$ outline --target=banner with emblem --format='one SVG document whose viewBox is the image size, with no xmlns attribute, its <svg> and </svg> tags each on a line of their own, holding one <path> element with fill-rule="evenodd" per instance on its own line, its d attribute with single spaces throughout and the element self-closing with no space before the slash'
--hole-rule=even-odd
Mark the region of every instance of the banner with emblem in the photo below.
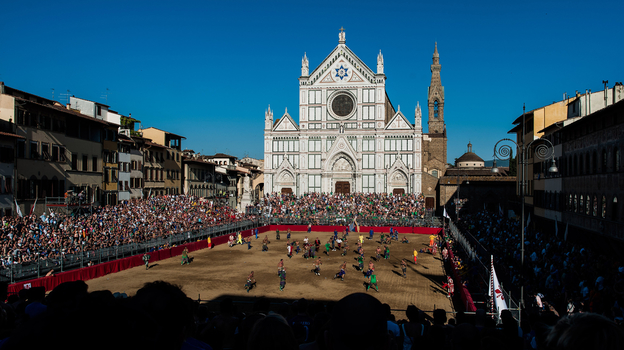
<svg viewBox="0 0 624 350">
<path fill-rule="evenodd" d="M 491 308 L 492 313 L 496 313 L 500 319 L 500 314 L 502 310 L 508 309 L 505 298 L 502 292 L 495 270 L 493 262 L 493 254 L 491 257 L 491 275 L 489 287 L 489 295 L 491 298 Z"/>
</svg>

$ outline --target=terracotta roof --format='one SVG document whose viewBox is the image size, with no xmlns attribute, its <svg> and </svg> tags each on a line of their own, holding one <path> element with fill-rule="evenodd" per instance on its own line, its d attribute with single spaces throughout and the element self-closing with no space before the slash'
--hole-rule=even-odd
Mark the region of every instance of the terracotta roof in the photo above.
<svg viewBox="0 0 624 350">
<path fill-rule="evenodd" d="M 457 159 L 456 163 L 463 162 L 484 162 L 484 160 L 473 152 L 467 152 L 465 153 Z"/>
<path fill-rule="evenodd" d="M 200 159 L 185 157 L 183 156 L 182 158 L 184 162 L 190 163 L 194 163 L 210 165 L 215 165 L 215 163 L 207 161 Z"/>
<path fill-rule="evenodd" d="M 491 167 L 485 167 L 481 168 L 474 169 L 460 168 L 447 168 L 444 176 L 448 177 L 465 176 L 508 176 L 507 174 L 509 167 L 498 167 L 499 173 L 495 174 L 491 172 Z"/>
<path fill-rule="evenodd" d="M 1 132 L 0 130 L 0 135 L 3 136 L 19 138 L 25 139 L 25 137 L 15 134 L 5 132 Z"/>
<path fill-rule="evenodd" d="M 237 157 L 221 153 L 218 153 L 212 156 L 208 156 L 206 157 L 213 158 L 237 158 Z"/>
<path fill-rule="evenodd" d="M 151 141 L 147 141 L 146 140 L 145 145 L 152 147 L 161 148 L 165 149 L 168 148 L 168 147 L 161 145 L 157 143 L 155 143 Z"/>
<path fill-rule="evenodd" d="M 41 104 L 30 100 L 19 97 L 14 97 L 15 99 L 21 101 L 30 103 L 61 112 L 62 112 L 87 120 L 93 121 L 101 124 L 108 125 L 118 125 L 113 123 L 102 120 L 94 118 L 66 108 L 62 106 L 58 105 Z"/>
</svg>

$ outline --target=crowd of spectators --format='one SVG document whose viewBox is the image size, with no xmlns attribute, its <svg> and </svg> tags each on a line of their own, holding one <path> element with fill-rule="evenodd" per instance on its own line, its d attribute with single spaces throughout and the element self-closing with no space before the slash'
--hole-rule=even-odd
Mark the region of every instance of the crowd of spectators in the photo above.
<svg viewBox="0 0 624 350">
<path fill-rule="evenodd" d="M 513 294 L 519 296 L 519 285 L 524 285 L 525 305 L 542 310 L 551 310 L 561 315 L 583 311 L 601 314 L 619 323 L 624 323 L 624 268 L 621 255 L 607 253 L 611 250 L 603 246 L 593 247 L 587 244 L 570 242 L 563 231 L 553 228 L 549 230 L 542 227 L 527 230 L 525 236 L 525 255 L 523 272 L 521 261 L 521 232 L 519 220 L 505 218 L 500 215 L 483 211 L 475 214 L 465 214 L 457 224 L 461 232 L 468 233 L 478 242 L 474 244 L 478 256 L 485 266 L 489 267 L 490 255 L 494 255 L 495 265 L 499 279 L 506 281 L 505 286 L 516 289 Z"/>
<path fill-rule="evenodd" d="M 77 214 L 63 214 L 50 211 L 40 216 L 31 215 L 23 216 L 3 217 L 0 229 L 0 250 L 2 266 L 5 267 L 13 263 L 23 263 L 40 259 L 57 258 L 65 254 L 71 254 L 119 245 L 142 242 L 158 237 L 165 237 L 184 232 L 253 218 L 253 216 L 240 214 L 226 205 L 203 200 L 197 197 L 180 195 L 169 195 L 125 202 L 116 205 L 94 208 L 93 213 Z"/>
<path fill-rule="evenodd" d="M 329 218 L 344 220 L 348 223 L 357 220 L 404 219 L 408 220 L 416 218 L 423 218 L 426 212 L 423 194 L 397 194 L 375 193 L 351 193 L 345 194 L 337 193 L 333 194 L 321 193 L 307 193 L 300 196 L 284 193 L 274 193 L 266 195 L 262 204 L 264 210 L 270 217 L 286 219 L 291 218 L 302 219 L 310 222 L 314 222 L 320 219 Z"/>
<path fill-rule="evenodd" d="M 168 195 L 124 202 L 117 205 L 94 208 L 92 213 L 61 214 L 50 210 L 39 217 L 34 215 L 3 217 L 0 229 L 0 261 L 3 267 L 48 258 L 57 259 L 65 254 L 74 254 L 119 245 L 142 242 L 158 237 L 164 237 L 192 230 L 248 219 L 255 219 L 254 215 L 239 213 L 225 205 L 203 200 L 195 196 Z M 424 196 L 409 194 L 399 195 L 370 193 L 330 194 L 309 193 L 299 197 L 289 194 L 274 194 L 265 196 L 261 206 L 272 217 L 302 219 L 312 224 L 319 218 L 337 218 L 348 224 L 355 220 L 403 219 L 421 218 L 425 216 Z"/>
<path fill-rule="evenodd" d="M 582 313 L 561 317 L 549 311 L 526 318 L 519 325 L 507 310 L 502 313 L 502 323 L 498 325 L 482 309 L 474 315 L 458 313 L 449 318 L 444 310 L 436 309 L 430 316 L 412 305 L 407 306 L 405 319 L 396 319 L 390 307 L 369 294 L 355 293 L 334 302 L 310 302 L 304 299 L 283 301 L 255 298 L 253 303 L 237 303 L 228 297 L 209 304 L 202 304 L 187 297 L 179 287 L 162 281 L 148 282 L 133 296 L 107 291 L 90 291 L 83 281 L 62 283 L 46 296 L 43 288 L 33 288 L 6 299 L 6 294 L 0 293 L 0 350 L 52 348 L 73 349 L 205 349 L 268 349 L 307 350 L 328 349 L 387 350 L 432 349 L 449 350 L 472 349 L 547 349 L 551 350 L 586 349 L 616 350 L 624 348 L 624 332 L 620 326 L 598 314 Z M 6 284 L 0 287 L 0 292 L 6 292 Z"/>
</svg>

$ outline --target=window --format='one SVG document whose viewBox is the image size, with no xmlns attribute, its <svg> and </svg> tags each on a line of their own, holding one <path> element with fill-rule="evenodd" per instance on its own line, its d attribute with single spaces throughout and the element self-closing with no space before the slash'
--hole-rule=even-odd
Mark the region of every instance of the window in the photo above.
<svg viewBox="0 0 624 350">
<path fill-rule="evenodd" d="M 413 151 L 413 140 L 409 138 L 391 139 L 393 138 L 389 139 L 385 139 L 384 145 L 385 147 L 385 151 Z"/>
<path fill-rule="evenodd" d="M 432 169 L 431 175 L 436 178 L 438 178 L 438 170 L 434 169 L 433 171 Z"/>
<path fill-rule="evenodd" d="M 100 116 L 102 115 L 102 110 L 100 105 L 97 105 L 96 107 L 97 111 L 97 115 Z"/>
<path fill-rule="evenodd" d="M 322 119 L 322 108 L 320 107 L 309 107 L 308 110 L 308 120 L 311 121 L 321 121 Z"/>
<path fill-rule="evenodd" d="M 25 123 L 25 111 L 21 110 L 18 110 L 17 115 L 17 119 L 16 117 L 17 124 L 22 125 L 26 124 Z"/>
<path fill-rule="evenodd" d="M 308 91 L 308 103 L 311 104 L 320 104 L 322 103 L 321 96 L 321 91 L 319 90 L 310 90 L 312 91 Z"/>
<path fill-rule="evenodd" d="M 322 129 L 322 124 L 320 123 L 310 123 L 308 126 L 309 129 Z"/>
<path fill-rule="evenodd" d="M 327 123 L 326 126 L 327 129 L 338 129 L 339 127 L 339 123 Z"/>
<path fill-rule="evenodd" d="M 362 109 L 362 119 L 365 120 L 374 120 L 375 118 L 375 106 L 363 106 Z"/>
<path fill-rule="evenodd" d="M 607 151 L 603 149 L 602 152 L 602 169 L 601 169 L 603 173 L 607 172 Z"/>
<path fill-rule="evenodd" d="M 326 141 L 326 150 L 329 151 L 334 143 L 336 138 L 334 137 L 328 137 Z"/>
<path fill-rule="evenodd" d="M 434 104 L 433 113 L 434 118 L 438 118 L 439 116 L 439 104 L 437 100 L 433 102 L 435 103 Z"/>
<path fill-rule="evenodd" d="M 310 141 L 309 139 L 309 144 L 308 151 L 311 152 L 320 152 L 322 151 L 321 146 L 321 140 L 319 139 L 311 139 Z"/>
<path fill-rule="evenodd" d="M 573 207 L 573 211 L 576 212 L 578 211 L 578 198 L 576 194 L 574 194 Z"/>
<path fill-rule="evenodd" d="M 362 155 L 363 165 L 363 169 L 374 169 L 375 167 L 374 158 L 375 160 L 375 155 L 373 154 L 364 154 Z"/>
<path fill-rule="evenodd" d="M 614 151 L 614 166 L 613 164 L 614 171 L 619 171 L 620 169 L 620 152 L 619 148 L 615 148 Z"/>
<path fill-rule="evenodd" d="M 105 168 L 103 173 L 104 177 L 104 182 L 107 183 L 109 182 L 109 176 L 110 178 L 109 173 L 110 175 L 109 170 L 110 172 L 109 168 Z"/>
<path fill-rule="evenodd" d="M 319 154 L 310 154 L 312 155 L 308 155 L 308 168 L 311 169 L 320 169 L 321 167 L 321 155 Z"/>
<path fill-rule="evenodd" d="M 362 128 L 365 129 L 371 129 L 375 128 L 375 123 L 373 122 L 370 122 L 366 123 L 362 123 Z"/>
<path fill-rule="evenodd" d="M 35 141 L 30 141 L 30 158 L 33 159 L 39 159 L 38 147 L 38 143 Z"/>
<path fill-rule="evenodd" d="M 299 159 L 298 155 L 294 154 L 287 154 L 285 156 L 293 167 L 298 168 L 299 166 L 298 159 Z"/>
<path fill-rule="evenodd" d="M 309 184 L 308 188 L 309 192 L 321 192 L 321 175 L 308 175 L 308 180 Z"/>
<path fill-rule="evenodd" d="M 273 169 L 277 169 L 281 164 L 284 158 L 284 155 L 282 154 L 274 154 L 272 160 L 272 167 Z"/>
<path fill-rule="evenodd" d="M 78 155 L 76 154 L 72 154 L 71 157 L 71 169 L 74 170 L 78 170 Z"/>
<path fill-rule="evenodd" d="M 596 195 L 594 195 L 592 205 L 593 203 L 593 216 L 598 216 L 598 200 Z"/>
<path fill-rule="evenodd" d="M 98 159 L 95 155 L 93 158 L 92 156 L 92 170 L 93 172 L 97 172 L 98 170 Z"/>
<path fill-rule="evenodd" d="M 82 160 L 82 171 L 88 171 L 88 157 L 87 155 L 83 155 Z"/>
<path fill-rule="evenodd" d="M 19 158 L 24 158 L 25 156 L 25 140 L 21 139 L 18 139 L 16 143 L 17 152 L 16 156 Z"/>
<path fill-rule="evenodd" d="M 362 151 L 365 152 L 374 152 L 375 150 L 374 145 L 375 147 L 375 140 L 373 139 L 363 139 L 362 142 Z"/>
<path fill-rule="evenodd" d="M 349 137 L 348 140 L 349 143 L 354 150 L 357 151 L 357 138 L 353 137 Z"/>
<path fill-rule="evenodd" d="M 58 161 L 60 160 L 59 151 L 59 146 L 57 145 L 52 145 L 52 160 L 54 161 Z"/>
<path fill-rule="evenodd" d="M 362 102 L 365 103 L 374 103 L 375 101 L 375 89 L 363 89 L 362 92 Z"/>
<path fill-rule="evenodd" d="M 13 163 L 14 161 L 14 153 L 15 151 L 13 147 L 5 146 L 4 146 L 0 148 L 0 162 L 5 163 Z"/>
<path fill-rule="evenodd" d="M 357 123 L 345 123 L 345 129 L 357 129 Z"/>
<path fill-rule="evenodd" d="M 50 149 L 50 145 L 51 144 L 42 142 L 41 145 L 41 150 L 42 158 L 45 160 L 51 160 Z"/>
<path fill-rule="evenodd" d="M 375 182 L 374 184 L 375 179 L 375 175 L 362 175 L 363 188 L 363 192 L 366 193 L 373 193 L 375 190 Z"/>
</svg>

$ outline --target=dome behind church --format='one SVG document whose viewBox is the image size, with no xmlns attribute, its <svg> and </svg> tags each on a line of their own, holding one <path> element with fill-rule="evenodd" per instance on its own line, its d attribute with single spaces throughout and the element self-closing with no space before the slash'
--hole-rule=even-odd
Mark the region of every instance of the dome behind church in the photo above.
<svg viewBox="0 0 624 350">
<path fill-rule="evenodd" d="M 456 166 L 460 168 L 481 168 L 485 166 L 484 160 L 476 154 L 472 152 L 472 145 L 469 141 L 467 152 L 460 157 L 456 160 Z"/>
</svg>

